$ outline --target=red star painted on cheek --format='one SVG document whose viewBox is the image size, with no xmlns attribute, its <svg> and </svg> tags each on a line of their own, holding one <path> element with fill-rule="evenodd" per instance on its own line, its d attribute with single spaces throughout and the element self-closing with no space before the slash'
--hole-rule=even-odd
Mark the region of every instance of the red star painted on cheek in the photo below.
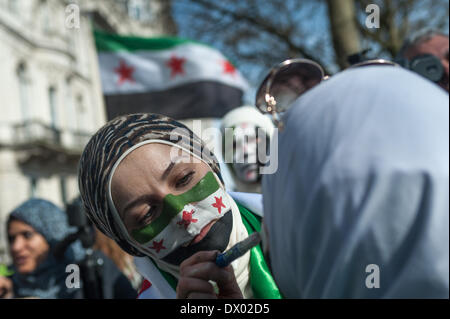
<svg viewBox="0 0 450 319">
<path fill-rule="evenodd" d="M 219 214 L 221 214 L 222 207 L 225 208 L 227 207 L 223 204 L 222 199 L 222 197 L 219 198 L 214 196 L 214 197 L 216 201 L 216 202 L 212 204 L 212 206 L 218 209 Z"/>
<path fill-rule="evenodd" d="M 228 61 L 226 60 L 222 62 L 223 67 L 223 71 L 225 74 L 229 74 L 233 76 L 234 76 L 236 72 L 236 68 Z"/>
<path fill-rule="evenodd" d="M 135 81 L 132 76 L 133 73 L 135 69 L 134 67 L 130 66 L 127 65 L 124 60 L 120 60 L 120 66 L 113 70 L 119 75 L 119 78 L 118 85 L 122 85 L 125 81 L 135 82 Z"/>
<path fill-rule="evenodd" d="M 155 249 L 157 254 L 158 253 L 159 253 L 161 249 L 165 249 L 167 248 L 163 246 L 163 242 L 164 238 L 163 240 L 162 238 L 160 242 L 154 241 L 153 242 L 153 247 L 150 247 L 150 249 Z"/>
<path fill-rule="evenodd" d="M 175 56 L 172 56 L 168 62 L 166 64 L 171 70 L 171 78 L 175 77 L 178 74 L 184 75 L 184 70 L 183 68 L 186 61 L 186 59 L 184 58 L 179 58 Z"/>
<path fill-rule="evenodd" d="M 182 220 L 176 223 L 179 225 L 184 225 L 185 229 L 189 226 L 191 222 L 194 223 L 195 223 L 199 220 L 197 219 L 193 219 L 192 216 L 195 211 L 192 209 L 190 212 L 184 211 L 183 212 Z"/>
</svg>

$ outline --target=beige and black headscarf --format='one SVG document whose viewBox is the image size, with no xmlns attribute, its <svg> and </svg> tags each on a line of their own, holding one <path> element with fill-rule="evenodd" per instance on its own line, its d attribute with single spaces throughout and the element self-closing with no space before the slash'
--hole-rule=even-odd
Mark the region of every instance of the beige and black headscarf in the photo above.
<svg viewBox="0 0 450 319">
<path fill-rule="evenodd" d="M 205 161 L 218 176 L 222 180 L 217 159 L 206 147 L 201 139 L 184 125 L 168 117 L 162 115 L 149 113 L 141 113 L 121 116 L 112 120 L 97 131 L 87 144 L 80 159 L 78 179 L 80 191 L 86 213 L 90 219 L 100 231 L 117 242 L 127 252 L 136 256 L 144 255 L 131 245 L 126 239 L 125 235 L 115 220 L 108 202 L 108 187 L 110 176 L 116 163 L 122 155 L 136 145 L 148 140 L 161 140 L 176 144 Z"/>
</svg>

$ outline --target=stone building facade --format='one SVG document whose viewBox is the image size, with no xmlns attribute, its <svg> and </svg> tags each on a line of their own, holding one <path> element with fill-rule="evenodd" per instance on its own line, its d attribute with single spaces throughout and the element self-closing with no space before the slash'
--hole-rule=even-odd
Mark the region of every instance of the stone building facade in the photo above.
<svg viewBox="0 0 450 319">
<path fill-rule="evenodd" d="M 0 122 L 0 263 L 7 263 L 5 220 L 10 211 L 19 204 L 31 197 L 45 198 L 62 207 L 78 195 L 78 189 L 76 173 L 78 161 L 84 146 L 90 137 L 107 120 L 101 88 L 97 56 L 92 32 L 94 28 L 116 33 L 151 36 L 164 31 L 151 13 L 152 5 L 156 11 L 161 1 L 129 0 L 0 0 Z"/>
</svg>

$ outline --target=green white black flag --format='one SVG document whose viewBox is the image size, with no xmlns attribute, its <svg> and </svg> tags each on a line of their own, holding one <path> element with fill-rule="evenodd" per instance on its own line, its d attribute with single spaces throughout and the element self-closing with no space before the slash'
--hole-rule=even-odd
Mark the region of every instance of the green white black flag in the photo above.
<svg viewBox="0 0 450 319">
<path fill-rule="evenodd" d="M 248 85 L 246 81 L 237 70 L 219 51 L 201 43 L 179 38 L 144 38 L 113 35 L 99 32 L 95 32 L 95 39 L 98 52 L 102 86 L 109 119 L 122 114 L 142 112 L 152 112 L 167 115 L 177 119 L 200 117 L 221 117 L 231 109 L 242 105 L 242 96 Z"/>
</svg>

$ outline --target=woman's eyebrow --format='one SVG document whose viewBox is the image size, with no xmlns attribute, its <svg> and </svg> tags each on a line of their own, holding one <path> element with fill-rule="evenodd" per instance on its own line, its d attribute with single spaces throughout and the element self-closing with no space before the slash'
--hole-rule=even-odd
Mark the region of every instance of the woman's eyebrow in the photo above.
<svg viewBox="0 0 450 319">
<path fill-rule="evenodd" d="M 177 162 L 177 160 L 176 160 L 172 162 L 171 162 L 165 170 L 161 176 L 160 180 L 165 180 Z"/>
<path fill-rule="evenodd" d="M 183 156 L 178 156 L 172 160 L 170 164 L 168 166 L 164 171 L 160 179 L 161 181 L 165 180 L 175 165 L 183 161 L 183 159 L 189 158 L 190 160 L 190 157 L 185 155 L 181 155 Z"/>
<path fill-rule="evenodd" d="M 16 239 L 14 238 L 20 235 L 21 236 L 25 236 L 25 234 L 29 233 L 33 233 L 36 231 L 28 230 L 22 230 L 24 231 L 20 231 L 16 233 L 8 234 L 8 237 L 14 239 Z"/>
</svg>

